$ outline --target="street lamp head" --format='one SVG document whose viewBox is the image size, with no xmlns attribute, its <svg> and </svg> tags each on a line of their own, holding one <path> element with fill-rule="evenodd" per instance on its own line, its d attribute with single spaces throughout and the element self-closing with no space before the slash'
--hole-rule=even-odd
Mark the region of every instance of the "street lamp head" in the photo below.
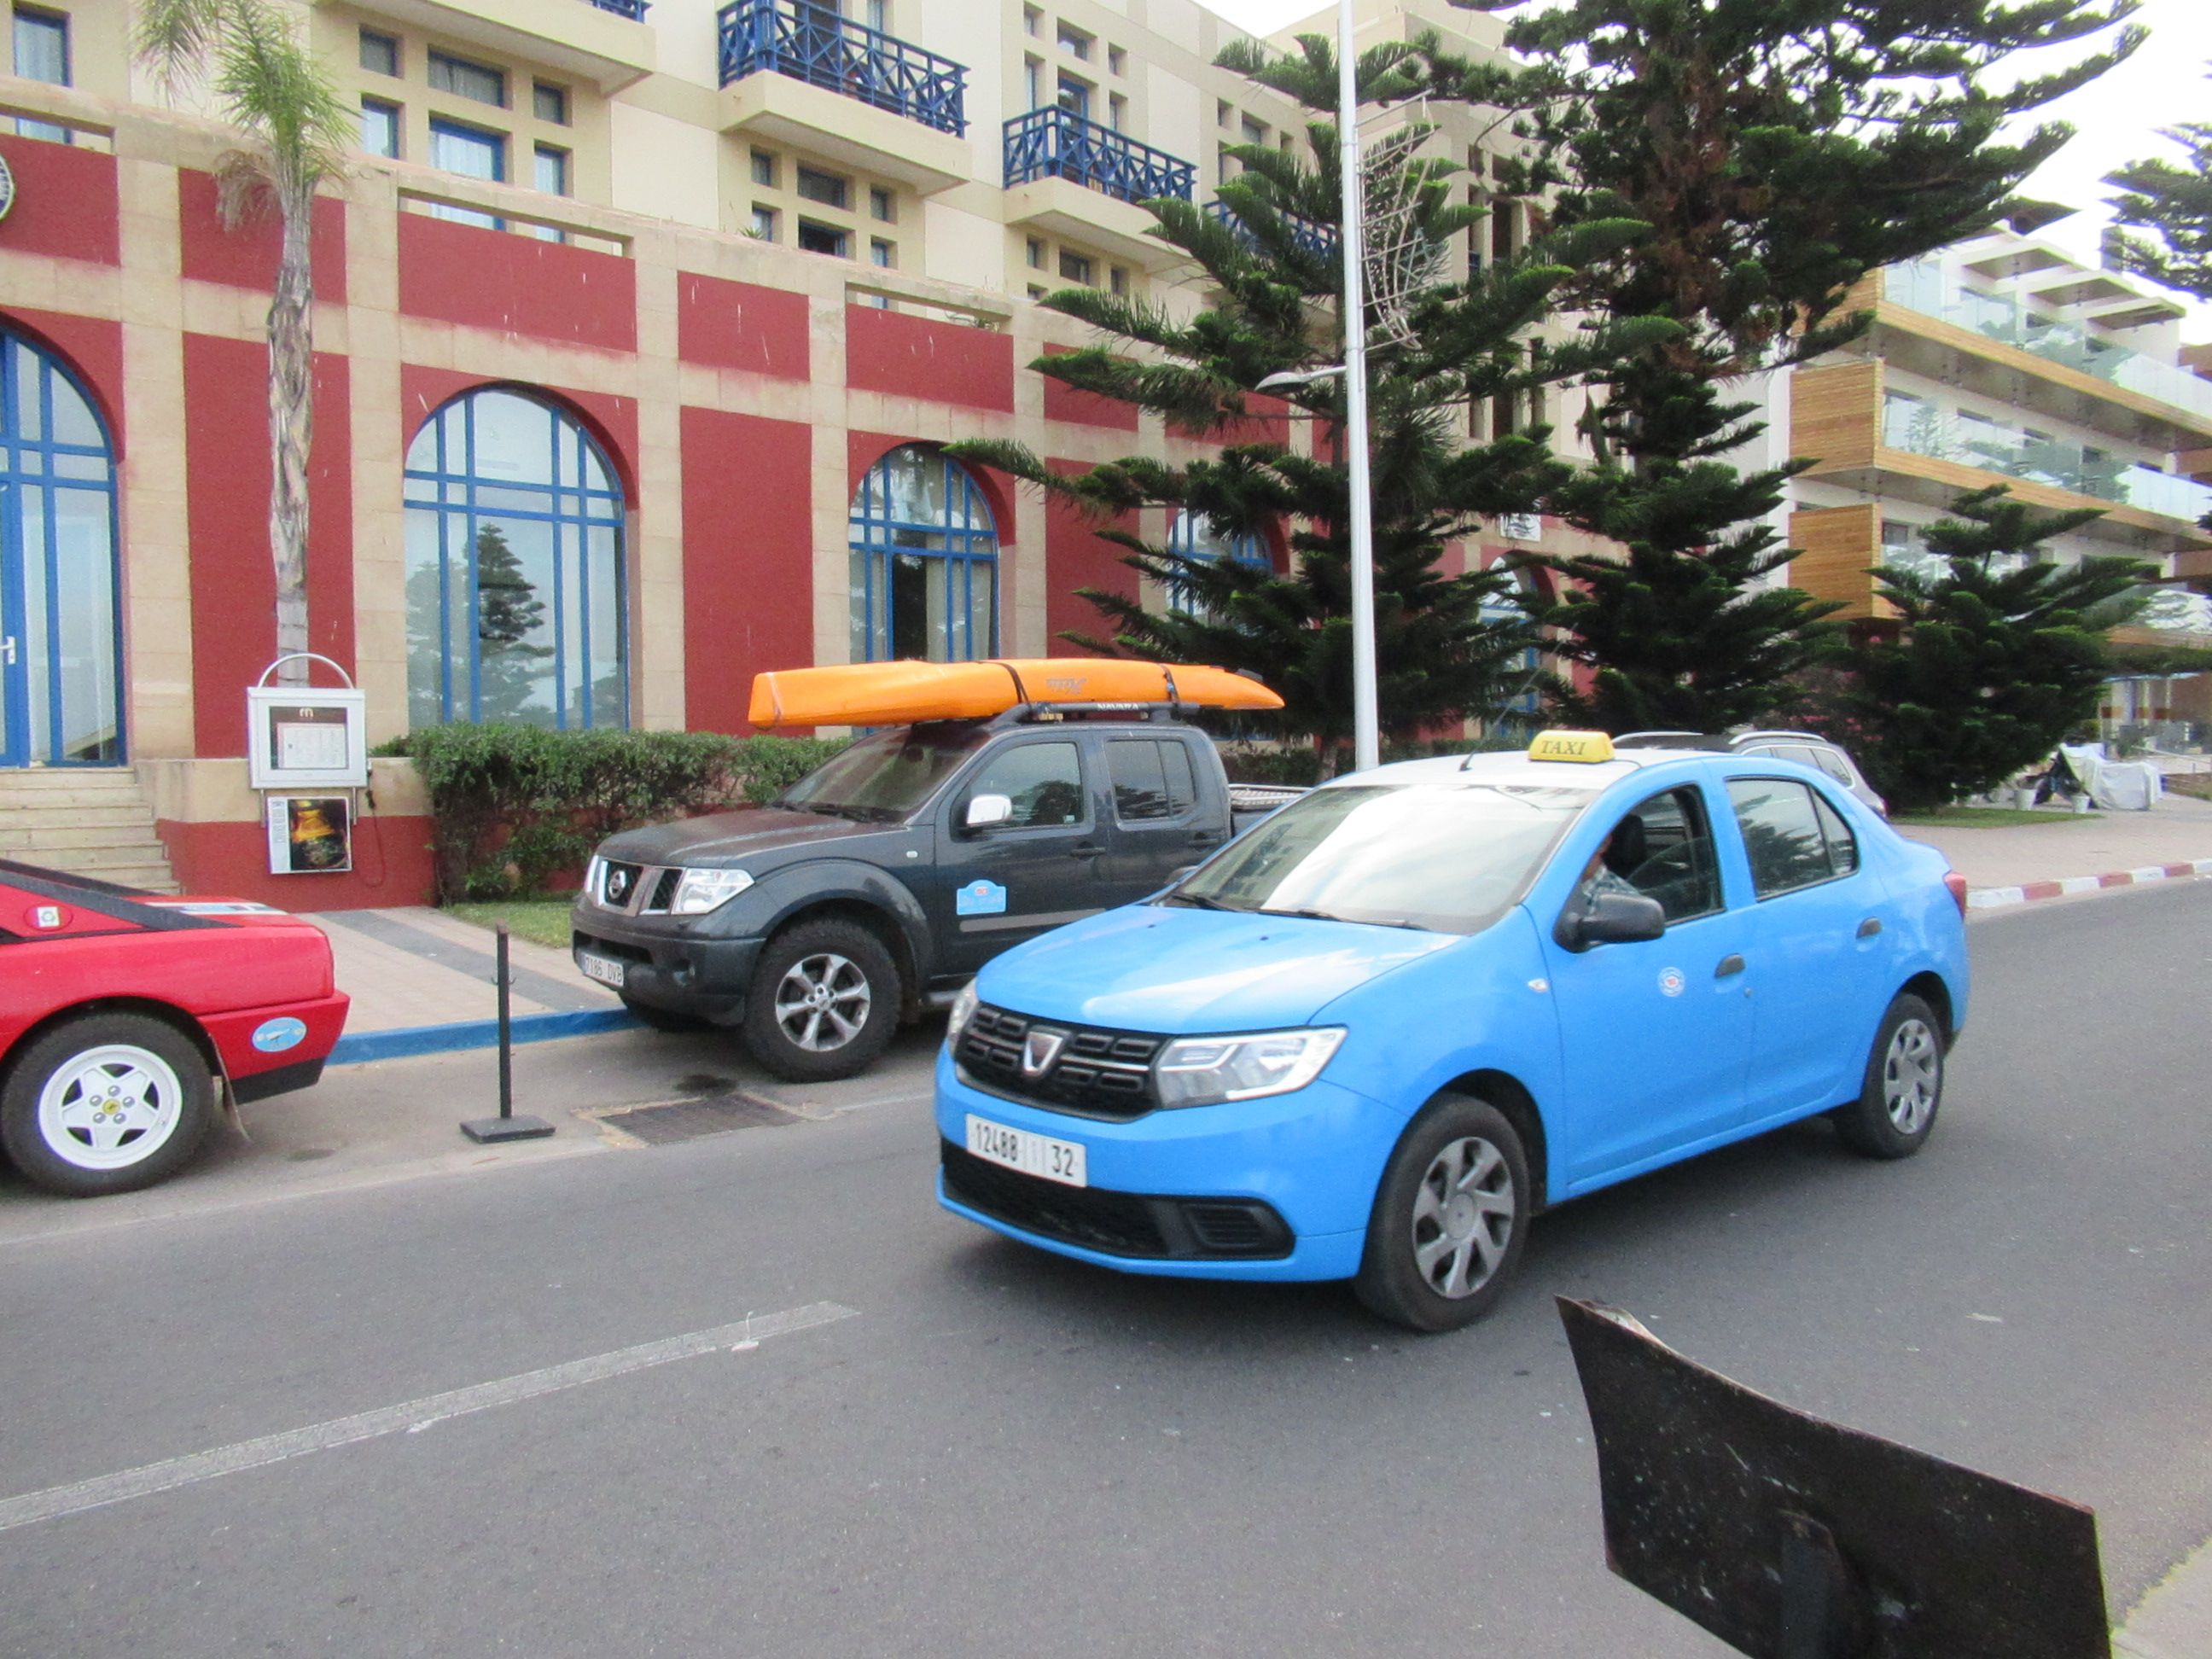
<svg viewBox="0 0 2212 1659">
<path fill-rule="evenodd" d="M 1337 364 L 1306 370 L 1285 370 L 1269 374 L 1258 382 L 1255 390 L 1261 392 L 1295 389 L 1327 379 L 1342 375 L 1345 372 L 1344 365 Z"/>
</svg>

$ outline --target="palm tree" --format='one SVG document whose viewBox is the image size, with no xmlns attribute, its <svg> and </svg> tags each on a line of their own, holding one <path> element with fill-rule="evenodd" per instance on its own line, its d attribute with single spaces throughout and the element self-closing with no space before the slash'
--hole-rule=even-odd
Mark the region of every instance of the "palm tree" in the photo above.
<svg viewBox="0 0 2212 1659">
<path fill-rule="evenodd" d="M 313 438 L 312 213 L 319 185 L 343 177 L 345 150 L 355 137 L 354 119 L 325 67 L 298 36 L 293 19 L 270 0 L 141 0 L 134 51 L 170 90 L 192 76 L 208 76 L 218 106 L 247 141 L 217 162 L 218 209 L 227 228 L 234 228 L 273 202 L 282 225 L 282 250 L 265 329 L 270 353 L 269 407 L 272 471 L 269 526 L 276 580 L 276 642 L 280 653 L 305 652 L 309 643 L 306 571 L 309 526 L 307 475 Z M 280 678 L 304 684 L 307 664 L 288 663 Z"/>
</svg>

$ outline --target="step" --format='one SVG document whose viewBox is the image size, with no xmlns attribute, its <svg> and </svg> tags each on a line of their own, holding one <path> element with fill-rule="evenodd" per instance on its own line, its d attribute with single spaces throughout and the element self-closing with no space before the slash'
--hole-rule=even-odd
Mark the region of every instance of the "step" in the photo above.
<svg viewBox="0 0 2212 1659">
<path fill-rule="evenodd" d="M 129 846 L 143 848 L 159 844 L 143 816 L 115 823 L 75 822 L 64 823 L 21 825 L 0 816 L 0 854 L 27 854 Z"/>
<path fill-rule="evenodd" d="M 150 818 L 152 808 L 143 794 L 136 790 L 122 791 L 43 790 L 15 795 L 0 788 L 0 822 L 27 815 L 130 811 Z"/>
<path fill-rule="evenodd" d="M 34 804 L 21 804 L 0 799 L 0 827 L 21 829 L 135 823 L 149 825 L 154 820 L 150 808 L 141 800 L 104 798 L 93 802 L 71 804 L 41 800 Z"/>
<path fill-rule="evenodd" d="M 93 791 L 138 788 L 137 775 L 132 769 L 94 769 L 56 768 L 0 770 L 0 799 L 14 793 L 32 793 L 52 790 Z"/>
</svg>

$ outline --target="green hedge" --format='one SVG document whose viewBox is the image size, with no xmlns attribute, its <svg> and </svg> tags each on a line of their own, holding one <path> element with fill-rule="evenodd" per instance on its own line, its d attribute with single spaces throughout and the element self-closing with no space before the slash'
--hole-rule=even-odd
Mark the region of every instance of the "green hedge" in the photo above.
<svg viewBox="0 0 2212 1659">
<path fill-rule="evenodd" d="M 759 736 L 742 739 L 715 733 L 623 731 L 556 732 L 515 725 L 456 724 L 415 732 L 394 749 L 412 758 L 429 798 L 440 902 L 515 897 L 574 882 L 598 842 L 619 830 L 747 802 L 766 802 L 844 746 L 842 741 Z"/>
</svg>

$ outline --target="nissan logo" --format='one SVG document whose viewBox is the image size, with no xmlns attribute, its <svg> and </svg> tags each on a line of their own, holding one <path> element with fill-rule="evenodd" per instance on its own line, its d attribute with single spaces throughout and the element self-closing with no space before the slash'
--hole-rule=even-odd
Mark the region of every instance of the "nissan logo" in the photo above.
<svg viewBox="0 0 2212 1659">
<path fill-rule="evenodd" d="M 627 902 L 635 878 L 635 872 L 625 869 L 617 867 L 608 869 L 605 882 L 605 896 L 609 904 L 618 905 Z"/>
</svg>

